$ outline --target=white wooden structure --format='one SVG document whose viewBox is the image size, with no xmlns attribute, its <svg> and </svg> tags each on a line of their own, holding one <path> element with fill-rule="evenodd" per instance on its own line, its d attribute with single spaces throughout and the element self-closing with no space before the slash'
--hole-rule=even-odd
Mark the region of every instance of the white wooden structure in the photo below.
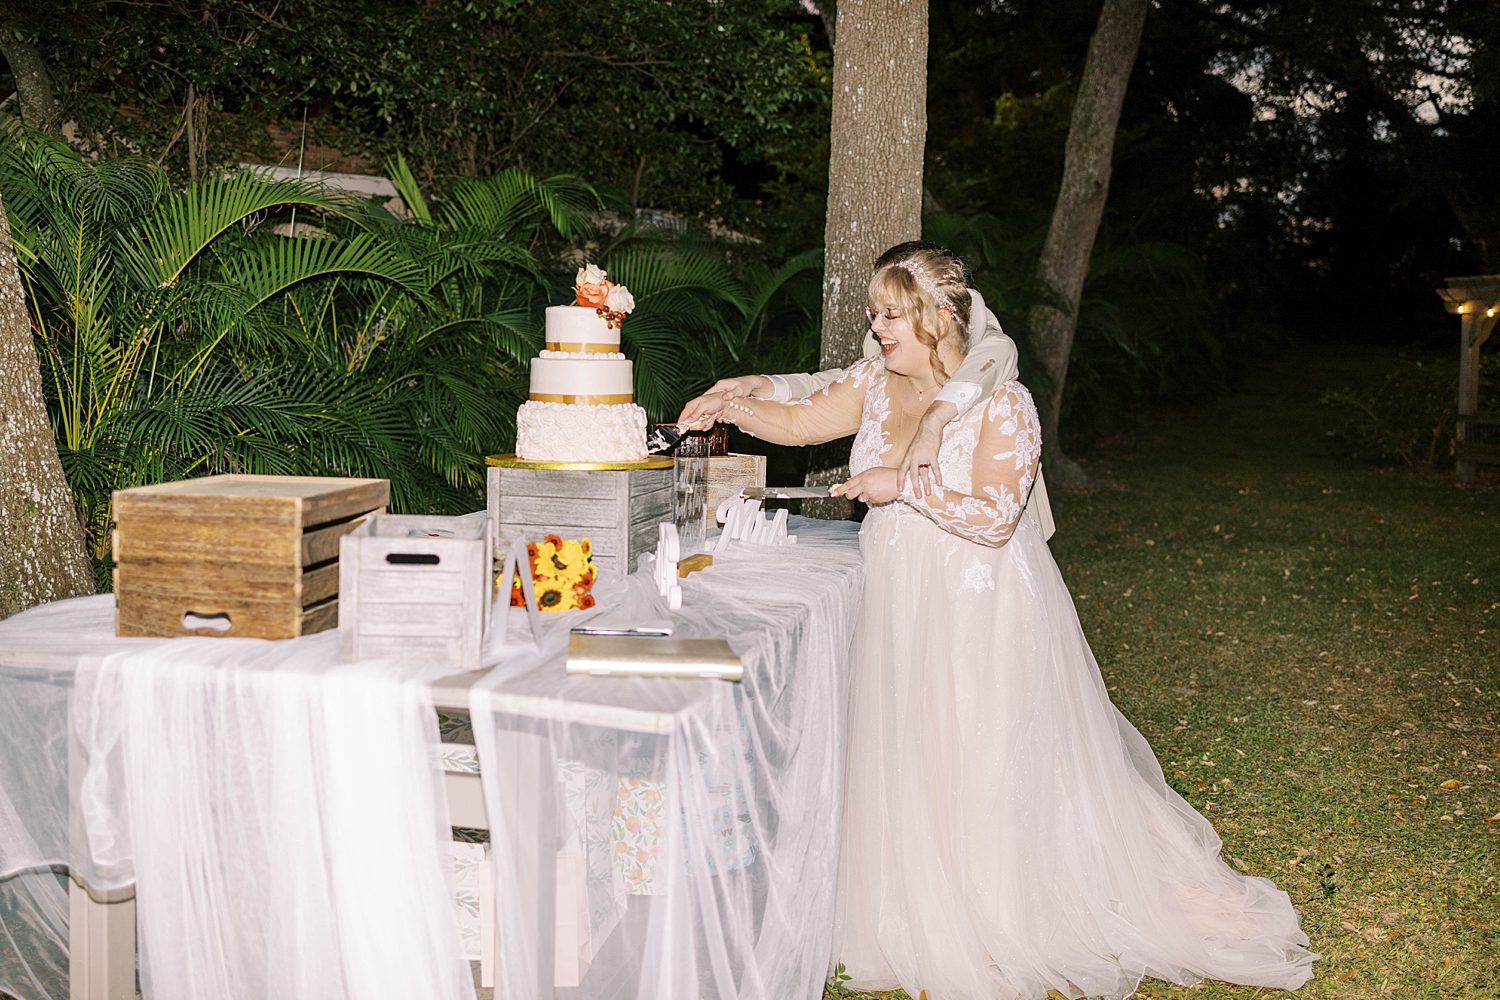
<svg viewBox="0 0 1500 1000">
<path fill-rule="evenodd" d="M 499 455 L 488 459 L 488 509 L 495 528 L 495 556 L 501 559 L 514 541 L 535 542 L 552 533 L 563 538 L 590 538 L 595 566 L 628 575 L 635 570 L 638 555 L 656 550 L 658 523 L 673 520 L 673 468 L 670 459 L 649 463 L 655 466 L 623 469 L 532 468 Z"/>
<path fill-rule="evenodd" d="M 1461 318 L 1460 360 L 1456 438 L 1456 461 L 1458 478 L 1463 482 L 1473 482 L 1481 465 L 1500 467 L 1500 410 L 1481 410 L 1479 395 L 1480 349 L 1493 330 L 1500 315 L 1500 274 L 1446 278 L 1446 285 L 1438 290 L 1448 312 Z"/>
<path fill-rule="evenodd" d="M 491 527 L 486 511 L 460 517 L 375 514 L 341 540 L 338 613 L 341 655 L 348 661 L 394 657 L 416 657 L 450 664 L 456 670 L 478 670 L 492 610 Z"/>
</svg>

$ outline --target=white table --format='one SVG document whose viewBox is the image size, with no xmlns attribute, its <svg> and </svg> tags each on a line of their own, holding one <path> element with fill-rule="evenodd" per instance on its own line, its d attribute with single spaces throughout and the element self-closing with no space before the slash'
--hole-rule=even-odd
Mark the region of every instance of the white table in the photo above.
<svg viewBox="0 0 1500 1000">
<path fill-rule="evenodd" d="M 787 931 L 807 927 L 792 979 L 810 997 L 819 991 L 832 896 L 833 855 L 837 845 L 836 802 L 793 802 L 796 792 L 816 786 L 822 796 L 838 783 L 841 764 L 843 671 L 860 583 L 853 524 L 801 522 L 803 544 L 783 550 L 741 550 L 687 581 L 679 634 L 726 634 L 751 668 L 742 686 L 709 681 L 622 680 L 567 677 L 559 659 L 564 615 L 551 620 L 539 654 L 504 663 L 495 671 L 445 677 L 431 685 L 434 706 L 472 711 L 482 759 L 503 759 L 507 766 L 485 770 L 491 810 L 485 811 L 476 775 L 446 776 L 451 824 L 486 829 L 497 814 L 506 828 L 495 848 L 503 851 L 501 937 L 502 996 L 552 997 L 558 826 L 567 816 L 554 808 L 558 764 L 577 751 L 581 731 L 635 747 L 646 739 L 662 753 L 707 752 L 725 735 L 702 729 L 704 719 L 733 720 L 752 743 L 767 774 L 750 774 L 738 764 L 740 792 L 757 797 L 751 822 L 769 836 L 757 861 L 794 855 L 807 885 L 755 887 L 753 940 L 713 941 L 715 913 L 675 897 L 689 895 L 692 859 L 683 854 L 668 867 L 672 886 L 652 897 L 631 897 L 624 909 L 663 913 L 697 938 L 706 955 L 694 973 L 738 984 L 742 995 L 758 995 L 755 984 L 777 979 L 790 959 L 765 952 L 771 937 L 790 942 Z M 70 894 L 70 990 L 72 997 L 100 1000 L 134 995 L 135 922 L 132 892 L 99 893 L 74 878 Z M 46 607 L 29 614 L 30 632 L 0 622 L 0 701 L 18 683 L 50 685 L 65 693 L 81 660 L 153 641 L 115 639 L 110 631 L 105 597 L 93 627 L 48 631 Z M 661 920 L 627 914 L 619 920 L 635 946 L 668 948 L 667 937 L 638 928 Z M 758 876 L 741 863 L 713 874 L 715 884 L 751 885 Z M 595 977 L 610 974 L 603 964 L 627 935 L 594 944 Z M 64 769 L 75 806 L 83 763 L 74 752 Z M 798 659 L 801 649 L 816 640 L 819 649 L 838 651 L 819 665 Z M 46 863 L 66 864 L 65 838 L 53 836 Z M 716 989 L 663 980 L 664 988 L 698 996 Z M 782 903 L 800 906 L 792 928 L 766 928 L 787 918 Z M 796 844 L 777 845 L 774 837 L 795 827 Z M 641 600 L 643 578 L 630 578 L 631 600 Z M 608 761 L 592 760 L 590 775 L 608 769 Z M 797 790 L 776 786 L 783 775 L 795 779 Z M 671 781 L 684 780 L 692 768 L 678 767 Z M 8 792 L 0 769 L 0 807 Z M 664 787 L 655 774 L 645 785 Z"/>
</svg>

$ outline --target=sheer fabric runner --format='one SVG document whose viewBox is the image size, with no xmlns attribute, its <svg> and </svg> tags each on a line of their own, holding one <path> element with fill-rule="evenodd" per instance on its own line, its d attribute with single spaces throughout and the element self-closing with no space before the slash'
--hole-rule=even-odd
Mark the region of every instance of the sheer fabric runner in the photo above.
<svg viewBox="0 0 1500 1000">
<path fill-rule="evenodd" d="M 715 554 L 714 568 L 684 579 L 683 609 L 673 614 L 677 636 L 726 636 L 745 664 L 744 683 L 573 677 L 563 671 L 567 621 L 548 621 L 539 654 L 547 666 L 507 678 L 492 676 L 471 691 L 471 712 L 486 785 L 500 914 L 500 974 L 495 993 L 510 1000 L 677 1000 L 818 998 L 828 967 L 843 771 L 843 738 L 848 650 L 862 579 L 854 523 L 797 520 L 797 545 L 769 548 L 746 546 Z M 646 577 L 636 574 L 602 597 L 600 605 L 636 619 L 669 616 Z"/>
<path fill-rule="evenodd" d="M 106 595 L 46 607 L 0 624 L 4 663 L 30 660 L 55 669 L 0 670 L 7 744 L 0 773 L 0 873 L 33 872 L 3 883 L 6 923 L 0 988 L 25 999 L 67 996 L 66 884 L 34 873 L 67 862 L 96 889 L 124 888 L 136 883 L 143 992 L 153 1000 L 376 997 L 457 1000 L 474 996 L 468 967 L 460 955 L 452 900 L 446 805 L 434 756 L 438 740 L 429 683 L 450 669 L 397 663 L 339 664 L 336 632 L 281 643 L 225 639 L 123 642 L 112 637 L 112 600 Z M 66 843 L 70 685 L 76 758 L 84 767 L 72 844 Z M 78 657 L 76 673 L 67 670 L 67 653 Z"/>
<path fill-rule="evenodd" d="M 113 597 L 102 595 L 41 606 L 0 622 L 0 990 L 23 999 L 68 997 L 68 895 L 66 869 L 70 860 L 68 792 L 69 742 L 67 716 L 79 659 L 156 645 L 154 640 L 124 640 L 113 637 Z"/>
</svg>

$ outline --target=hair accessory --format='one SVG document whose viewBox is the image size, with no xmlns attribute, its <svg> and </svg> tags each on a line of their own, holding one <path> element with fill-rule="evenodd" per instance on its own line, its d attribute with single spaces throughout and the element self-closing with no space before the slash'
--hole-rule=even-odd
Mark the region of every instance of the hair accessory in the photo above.
<svg viewBox="0 0 1500 1000">
<path fill-rule="evenodd" d="M 939 290 L 934 280 L 923 270 L 917 265 L 909 261 L 898 261 L 890 265 L 899 268 L 908 272 L 921 288 L 933 298 L 939 310 L 948 309 L 951 313 L 952 307 Z"/>
</svg>

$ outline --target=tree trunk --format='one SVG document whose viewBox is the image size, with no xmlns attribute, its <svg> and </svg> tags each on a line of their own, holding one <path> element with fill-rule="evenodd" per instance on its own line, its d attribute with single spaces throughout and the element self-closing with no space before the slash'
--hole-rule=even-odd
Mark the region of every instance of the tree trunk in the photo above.
<svg viewBox="0 0 1500 1000">
<path fill-rule="evenodd" d="M 43 395 L 40 369 L 4 206 L 0 203 L 0 619 L 43 602 L 94 592 L 93 577 L 82 527 L 60 463 Z"/>
<path fill-rule="evenodd" d="M 863 313 L 871 264 L 887 247 L 920 237 L 923 161 L 925 148 L 928 11 L 926 0 L 837 0 L 829 181 L 825 242 L 821 361 L 822 368 L 845 367 L 864 356 L 869 336 Z M 814 449 L 808 483 L 817 484 L 839 481 L 847 475 L 847 441 Z M 841 511 L 810 503 L 807 511 L 822 516 L 847 516 L 848 502 L 840 502 Z"/>
<path fill-rule="evenodd" d="M 1059 417 L 1081 295 L 1108 192 L 1114 143 L 1122 104 L 1139 45 L 1150 0 L 1105 0 L 1089 49 L 1072 112 L 1066 146 L 1063 176 L 1048 234 L 1038 265 L 1038 277 L 1053 288 L 1067 305 L 1065 309 L 1037 305 L 1028 318 L 1037 356 L 1046 370 L 1051 391 L 1041 403 L 1042 430 L 1049 480 L 1063 485 L 1087 482 L 1081 468 L 1062 451 L 1058 435 Z"/>
<path fill-rule="evenodd" d="M 0 52 L 9 66 L 14 80 L 23 124 L 51 134 L 56 134 L 60 124 L 60 110 L 49 74 L 38 50 L 30 43 L 18 39 L 7 19 L 0 18 Z"/>
</svg>

